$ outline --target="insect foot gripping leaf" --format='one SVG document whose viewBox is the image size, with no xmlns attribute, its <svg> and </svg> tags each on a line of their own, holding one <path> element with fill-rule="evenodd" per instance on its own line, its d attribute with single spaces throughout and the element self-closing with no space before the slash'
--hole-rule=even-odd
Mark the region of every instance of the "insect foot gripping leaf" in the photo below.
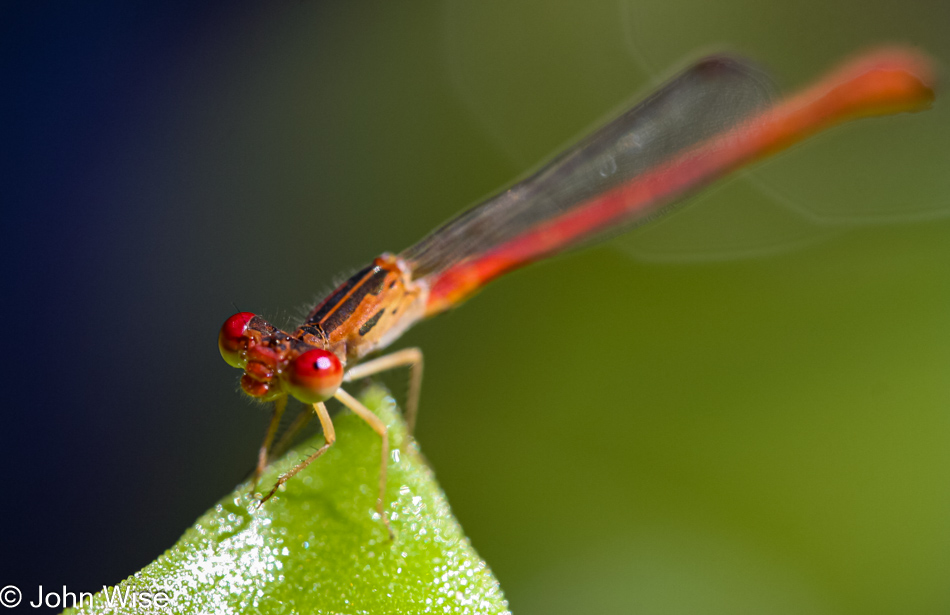
<svg viewBox="0 0 950 615">
<path fill-rule="evenodd" d="M 197 521 L 173 547 L 137 574 L 86 600 L 68 613 L 119 613 L 234 614 L 423 613 L 478 614 L 509 613 L 497 581 L 466 539 L 432 474 L 406 434 L 405 426 L 385 392 L 374 388 L 362 399 L 390 428 L 392 445 L 386 501 L 395 538 L 391 541 L 375 510 L 381 439 L 359 418 L 346 412 L 336 418 L 337 443 L 318 461 L 290 482 L 260 509 L 247 484 L 241 485 Z M 318 434 L 315 441 L 304 442 L 269 469 L 260 484 L 270 484 L 323 440 Z"/>
</svg>

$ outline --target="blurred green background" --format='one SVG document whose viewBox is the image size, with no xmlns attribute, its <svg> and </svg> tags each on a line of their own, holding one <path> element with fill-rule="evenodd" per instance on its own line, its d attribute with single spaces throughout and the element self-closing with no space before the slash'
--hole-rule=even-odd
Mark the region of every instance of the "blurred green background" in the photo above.
<svg viewBox="0 0 950 615">
<path fill-rule="evenodd" d="M 24 352 L 5 359 L 35 374 L 57 359 L 50 390 L 13 386 L 4 451 L 9 480 L 31 476 L 15 510 L 6 510 L 6 575 L 44 584 L 111 584 L 150 561 L 251 468 L 268 414 L 237 394 L 237 373 L 221 361 L 214 342 L 220 323 L 238 307 L 288 325 L 337 281 L 382 251 L 401 251 L 448 217 L 507 183 L 689 62 L 712 50 L 742 52 L 769 69 L 785 92 L 804 84 L 856 50 L 888 41 L 915 45 L 949 65 L 950 5 L 945 0 L 780 2 L 665 0 L 451 2 L 292 2 L 132 7 L 10 10 L 4 56 L 26 119 L 17 118 L 8 180 L 17 213 L 6 222 L 12 294 L 5 315 L 36 335 Z M 950 614 L 950 110 L 939 96 L 935 109 L 922 114 L 863 121 L 833 131 L 717 186 L 659 225 L 504 277 L 460 309 L 416 327 L 398 345 L 423 347 L 427 362 L 417 437 L 464 528 L 499 579 L 515 613 L 705 613 Z M 27 519 L 47 521 L 46 538 L 19 536 L 11 529 Z"/>
</svg>

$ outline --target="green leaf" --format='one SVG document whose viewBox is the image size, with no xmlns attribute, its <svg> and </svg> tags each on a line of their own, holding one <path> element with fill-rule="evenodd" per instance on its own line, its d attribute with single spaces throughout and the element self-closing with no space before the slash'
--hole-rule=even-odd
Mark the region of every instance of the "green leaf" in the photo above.
<svg viewBox="0 0 950 615">
<path fill-rule="evenodd" d="M 375 510 L 381 440 L 362 420 L 346 411 L 335 418 L 337 442 L 326 454 L 285 485 L 284 489 L 259 509 L 245 483 L 200 518 L 175 545 L 146 568 L 116 586 L 85 599 L 77 613 L 123 613 L 168 612 L 184 614 L 243 613 L 319 614 L 324 613 L 435 613 L 467 614 L 508 613 L 507 604 L 496 580 L 465 537 L 433 475 L 415 446 L 390 398 L 381 389 L 373 389 L 361 399 L 389 425 L 392 447 L 386 501 L 395 537 L 391 542 Z M 297 447 L 270 468 L 260 483 L 264 488 L 324 441 L 321 434 Z"/>
</svg>

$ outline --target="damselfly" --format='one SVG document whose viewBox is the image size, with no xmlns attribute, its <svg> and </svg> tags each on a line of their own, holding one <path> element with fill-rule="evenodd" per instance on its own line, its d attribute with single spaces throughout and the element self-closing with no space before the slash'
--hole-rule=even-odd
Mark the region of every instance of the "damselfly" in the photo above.
<svg viewBox="0 0 950 615">
<path fill-rule="evenodd" d="M 363 362 L 364 358 L 387 347 L 416 322 L 458 305 L 494 278 L 519 267 L 647 221 L 667 211 L 686 196 L 742 166 L 780 150 L 816 132 L 848 119 L 926 109 L 933 98 L 931 64 L 926 57 L 903 48 L 876 50 L 851 60 L 797 95 L 775 102 L 768 78 L 743 60 L 716 56 L 702 60 L 519 183 L 454 218 L 401 254 L 384 253 L 341 285 L 311 311 L 305 322 L 292 332 L 281 331 L 257 315 L 243 311 L 227 319 L 219 334 L 219 349 L 227 363 L 244 370 L 241 387 L 251 397 L 274 402 L 273 418 L 259 452 L 255 478 L 263 471 L 289 394 L 312 407 L 322 425 L 326 444 L 280 478 L 261 502 L 268 500 L 278 488 L 324 453 L 337 439 L 324 402 L 334 397 L 368 423 L 382 439 L 377 510 L 386 526 L 390 526 L 383 504 L 390 444 L 384 422 L 343 388 L 343 384 L 398 367 L 409 367 L 411 377 L 405 415 L 411 433 L 418 407 L 423 361 L 420 349 L 409 348 Z"/>
</svg>

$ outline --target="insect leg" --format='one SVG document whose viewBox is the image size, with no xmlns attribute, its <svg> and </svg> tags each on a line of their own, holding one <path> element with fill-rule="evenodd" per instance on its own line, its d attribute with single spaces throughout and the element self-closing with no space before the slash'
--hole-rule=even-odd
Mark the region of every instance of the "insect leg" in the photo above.
<svg viewBox="0 0 950 615">
<path fill-rule="evenodd" d="M 298 432 L 306 426 L 313 417 L 308 408 L 306 408 L 299 413 L 278 440 L 271 448 L 269 452 L 269 461 L 275 459 L 283 454 L 292 443 L 293 439 Z"/>
<path fill-rule="evenodd" d="M 413 434 L 417 415 L 423 372 L 423 354 L 419 348 L 407 348 L 380 357 L 355 366 L 347 371 L 344 376 L 344 382 L 350 382 L 382 372 L 401 367 L 408 366 L 410 371 L 410 379 L 406 410 L 406 418 L 409 435 Z"/>
<path fill-rule="evenodd" d="M 389 450 L 389 439 L 387 427 L 373 412 L 341 388 L 337 390 L 335 396 L 339 401 L 367 423 L 381 438 L 381 460 L 379 482 L 379 490 L 376 509 L 389 533 L 390 539 L 394 537 L 388 518 L 384 511 L 384 506 Z"/>
<path fill-rule="evenodd" d="M 280 477 L 269 493 L 261 499 L 259 505 L 261 505 L 273 496 L 280 487 L 298 473 L 304 469 L 329 449 L 336 440 L 335 431 L 332 422 L 326 409 L 325 404 L 321 402 L 313 404 L 313 408 L 317 415 L 323 428 L 325 440 L 325 444 L 315 452 L 302 462 Z"/>
<path fill-rule="evenodd" d="M 255 489 L 260 478 L 267 465 L 269 452 L 272 443 L 279 425 L 282 416 L 286 408 L 288 399 L 286 395 L 276 399 L 274 402 L 272 417 L 267 430 L 264 441 L 259 450 L 258 461 L 254 472 L 252 492 Z"/>
</svg>

